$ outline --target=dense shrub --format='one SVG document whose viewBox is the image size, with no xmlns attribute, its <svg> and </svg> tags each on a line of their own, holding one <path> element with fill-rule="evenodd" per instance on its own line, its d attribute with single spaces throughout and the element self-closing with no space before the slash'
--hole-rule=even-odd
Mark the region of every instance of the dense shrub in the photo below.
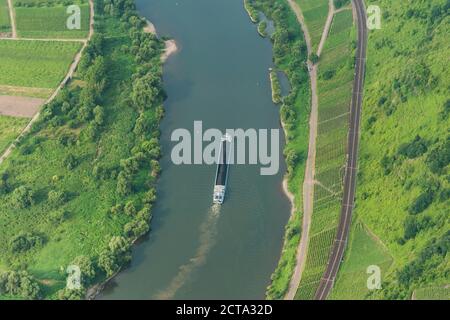
<svg viewBox="0 0 450 320">
<path fill-rule="evenodd" d="M 98 262 L 98 266 L 109 276 L 110 276 L 119 270 L 121 266 L 127 263 L 131 260 L 131 254 L 130 250 L 131 246 L 128 240 L 123 237 L 117 236 L 113 236 L 110 241 L 107 248 L 100 254 Z"/>
<path fill-rule="evenodd" d="M 39 285 L 32 276 L 31 276 L 25 271 L 8 271 L 6 272 L 0 273 L 0 295 L 10 295 L 22 298 L 29 299 L 36 299 L 40 298 L 41 289 Z"/>
<path fill-rule="evenodd" d="M 67 200 L 67 194 L 63 191 L 58 191 L 52 190 L 48 192 L 48 201 L 50 205 L 55 206 L 60 206 L 66 202 Z"/>
<path fill-rule="evenodd" d="M 433 201 L 434 195 L 432 191 L 426 191 L 417 198 L 415 200 L 408 209 L 409 213 L 413 214 L 417 214 L 422 212 L 430 206 Z"/>
<path fill-rule="evenodd" d="M 11 252 L 14 253 L 21 253 L 29 250 L 35 247 L 38 247 L 43 245 L 43 239 L 39 236 L 28 233 L 21 233 L 17 235 L 10 239 L 9 246 Z"/>
<path fill-rule="evenodd" d="M 13 191 L 11 199 L 11 203 L 13 207 L 19 209 L 23 209 L 31 206 L 34 202 L 34 192 L 29 188 L 25 186 L 20 186 Z"/>
<path fill-rule="evenodd" d="M 411 159 L 417 158 L 427 152 L 427 150 L 428 150 L 426 141 L 418 135 L 417 135 L 412 142 L 408 143 L 401 144 L 398 150 L 398 154 L 405 156 Z"/>
<path fill-rule="evenodd" d="M 89 285 L 96 275 L 96 268 L 93 262 L 89 257 L 85 256 L 78 256 L 72 261 L 71 265 L 73 265 L 79 267 L 81 272 L 81 282 L 83 286 Z"/>
<path fill-rule="evenodd" d="M 444 168 L 450 163 L 450 137 L 448 137 L 445 143 L 431 151 L 426 160 L 426 162 L 432 172 L 437 174 L 441 173 Z"/>
<path fill-rule="evenodd" d="M 408 287 L 413 283 L 419 281 L 424 274 L 433 274 L 433 269 L 441 263 L 445 259 L 450 248 L 450 231 L 447 231 L 443 236 L 437 239 L 436 238 L 430 241 L 424 248 L 416 259 L 410 262 L 397 273 L 398 282 L 403 286 Z"/>
</svg>

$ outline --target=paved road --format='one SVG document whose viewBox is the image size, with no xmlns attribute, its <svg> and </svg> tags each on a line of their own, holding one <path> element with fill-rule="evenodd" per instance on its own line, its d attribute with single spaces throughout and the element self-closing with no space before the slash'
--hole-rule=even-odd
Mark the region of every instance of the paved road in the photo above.
<svg viewBox="0 0 450 320">
<path fill-rule="evenodd" d="M 333 286 L 347 245 L 354 204 L 354 199 L 356 187 L 358 150 L 360 121 L 362 105 L 364 77 L 365 73 L 365 64 L 367 40 L 366 13 L 363 0 L 353 0 L 353 4 L 357 15 L 358 31 L 358 43 L 355 73 L 355 79 L 353 89 L 350 118 L 350 125 L 348 139 L 348 155 L 344 185 L 343 200 L 341 214 L 337 233 L 336 237 L 326 270 L 315 295 L 315 300 L 322 300 L 326 299 Z"/>
</svg>

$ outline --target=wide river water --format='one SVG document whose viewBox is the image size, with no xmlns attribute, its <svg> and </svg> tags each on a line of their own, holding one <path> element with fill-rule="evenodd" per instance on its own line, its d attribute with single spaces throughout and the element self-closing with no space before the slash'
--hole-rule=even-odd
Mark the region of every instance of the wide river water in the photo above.
<svg viewBox="0 0 450 320">
<path fill-rule="evenodd" d="M 164 86 L 169 98 L 165 103 L 166 114 L 161 126 L 161 139 L 164 156 L 161 163 L 163 171 L 158 186 L 158 200 L 153 211 L 152 229 L 149 236 L 134 247 L 132 264 L 111 282 L 98 298 L 102 299 L 154 299 L 163 298 L 186 299 L 259 299 L 264 297 L 272 273 L 276 267 L 282 248 L 284 229 L 290 215 L 290 205 L 282 190 L 282 178 L 285 172 L 285 165 L 282 157 L 283 137 L 279 122 L 279 108 L 272 103 L 268 71 L 272 65 L 272 46 L 269 40 L 260 37 L 244 9 L 242 0 L 137 0 L 138 8 L 141 14 L 153 22 L 160 35 L 169 36 L 176 40 L 180 50 L 168 60 L 164 68 Z M 173 165 L 170 156 L 174 143 L 170 141 L 171 132 L 178 128 L 185 128 L 192 132 L 195 120 L 202 120 L 204 129 L 217 128 L 223 130 L 230 128 L 280 129 L 280 170 L 276 176 L 260 176 L 260 165 L 235 165 L 231 167 L 226 203 L 219 209 L 212 209 L 212 193 L 216 165 Z"/>
</svg>

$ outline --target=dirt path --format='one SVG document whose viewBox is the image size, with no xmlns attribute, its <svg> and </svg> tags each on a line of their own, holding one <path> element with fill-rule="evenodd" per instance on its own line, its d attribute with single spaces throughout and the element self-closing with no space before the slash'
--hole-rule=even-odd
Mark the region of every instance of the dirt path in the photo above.
<svg viewBox="0 0 450 320">
<path fill-rule="evenodd" d="M 16 27 L 15 16 L 13 7 L 12 0 L 8 0 L 8 4 L 9 10 L 10 19 L 12 34 L 12 38 L 17 38 L 17 32 Z"/>
<path fill-rule="evenodd" d="M 302 274 L 305 264 L 308 246 L 309 232 L 313 207 L 312 205 L 314 189 L 314 174 L 316 150 L 315 149 L 317 132 L 318 110 L 317 81 L 317 66 L 314 66 L 308 59 L 308 67 L 311 85 L 311 108 L 310 121 L 309 146 L 305 172 L 305 177 L 303 187 L 303 218 L 301 239 L 297 251 L 296 265 L 285 299 L 289 300 L 293 300 L 300 282 Z M 301 10 L 297 3 L 293 0 L 288 0 L 289 5 L 295 13 L 303 31 L 309 56 L 313 53 L 312 48 L 311 38 Z"/>
<path fill-rule="evenodd" d="M 335 12 L 336 12 L 334 4 L 334 0 L 329 0 L 329 10 L 326 22 L 321 38 L 318 48 L 317 55 L 320 57 L 326 40 L 328 36 L 332 23 Z"/>
<path fill-rule="evenodd" d="M 318 108 L 319 104 L 317 86 L 317 72 L 318 64 L 314 65 L 308 59 L 308 67 L 311 85 L 311 110 L 309 126 L 310 126 L 308 154 L 306 165 L 303 187 L 303 220 L 301 237 L 297 252 L 296 266 L 289 285 L 288 291 L 285 297 L 286 300 L 293 300 L 299 285 L 305 265 L 307 255 L 310 227 L 313 210 L 314 190 L 315 181 L 314 180 L 315 172 L 316 146 L 318 122 Z M 298 4 L 293 0 L 287 0 L 290 6 L 296 15 L 303 31 L 309 56 L 313 55 L 311 39 L 307 25 L 306 25 L 302 11 Z M 329 12 L 326 25 L 323 32 L 319 47 L 318 55 L 320 55 L 329 32 L 335 10 L 333 0 L 329 0 Z"/>
<path fill-rule="evenodd" d="M 76 55 L 73 62 L 70 67 L 68 72 L 65 77 L 60 84 L 55 90 L 51 96 L 46 100 L 45 104 L 47 104 L 53 100 L 57 96 L 60 91 L 72 77 L 80 61 L 82 54 L 86 47 L 88 42 L 91 38 L 94 32 L 94 5 L 93 0 L 89 0 L 90 8 L 90 27 L 88 39 L 84 43 L 81 49 Z M 15 147 L 15 143 L 22 137 L 29 132 L 32 126 L 39 118 L 41 112 L 37 112 L 35 115 L 27 125 L 22 131 L 16 140 L 16 141 L 11 144 L 0 157 L 0 165 L 4 162 L 7 157 L 11 154 Z"/>
</svg>

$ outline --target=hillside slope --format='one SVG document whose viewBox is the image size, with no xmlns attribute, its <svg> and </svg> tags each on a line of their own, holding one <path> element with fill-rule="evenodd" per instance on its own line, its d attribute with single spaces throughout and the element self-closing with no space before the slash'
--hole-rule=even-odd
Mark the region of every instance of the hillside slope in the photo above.
<svg viewBox="0 0 450 320">
<path fill-rule="evenodd" d="M 357 195 L 355 225 L 362 221 L 387 248 L 394 261 L 380 266 L 383 282 L 382 289 L 367 292 L 366 288 L 351 287 L 355 294 L 351 298 L 409 299 L 414 290 L 432 285 L 443 286 L 450 283 L 450 265 L 448 255 L 450 243 L 450 222 L 448 213 L 450 189 L 449 163 L 450 159 L 450 123 L 449 119 L 450 103 L 448 97 L 449 75 L 449 0 L 416 1 L 366 1 L 367 5 L 379 5 L 382 13 L 382 29 L 370 31 L 367 63 L 366 86 L 363 109 L 360 161 Z M 347 281 L 340 281 L 350 272 L 349 267 L 356 264 L 355 259 L 366 260 L 368 266 L 372 264 L 369 257 L 372 252 L 367 252 L 365 256 L 348 254 L 333 292 L 333 297 L 346 297 L 345 288 L 349 286 Z M 361 287 L 366 282 L 359 282 Z"/>
</svg>

